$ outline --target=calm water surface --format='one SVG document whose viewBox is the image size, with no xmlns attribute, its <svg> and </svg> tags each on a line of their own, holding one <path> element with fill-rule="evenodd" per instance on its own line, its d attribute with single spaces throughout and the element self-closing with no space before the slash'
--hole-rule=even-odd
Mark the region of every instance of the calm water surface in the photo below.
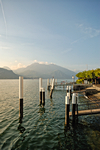
<svg viewBox="0 0 100 150">
<path fill-rule="evenodd" d="M 49 149 L 68 150 L 100 150 L 100 114 L 96 115 L 80 116 L 78 122 L 78 123 L 73 129 L 71 118 L 70 119 L 70 126 L 69 128 L 65 128 L 64 124 L 65 120 L 65 100 L 66 90 L 62 90 L 62 88 L 57 89 L 53 93 L 53 97 L 51 100 L 49 97 L 50 92 L 46 90 L 45 96 L 46 98 L 45 102 L 45 106 L 43 109 L 39 104 L 39 84 L 38 80 L 24 80 L 24 116 L 22 120 L 22 123 L 19 122 L 19 81 L 17 80 L 0 80 L 0 150 L 38 150 L 36 149 L 45 150 Z M 79 104 L 86 104 L 87 102 L 85 98 L 81 95 L 79 95 Z M 47 90 L 47 81 L 43 79 L 43 88 L 44 86 Z M 88 106 L 83 105 L 82 108 L 83 109 Z"/>
</svg>

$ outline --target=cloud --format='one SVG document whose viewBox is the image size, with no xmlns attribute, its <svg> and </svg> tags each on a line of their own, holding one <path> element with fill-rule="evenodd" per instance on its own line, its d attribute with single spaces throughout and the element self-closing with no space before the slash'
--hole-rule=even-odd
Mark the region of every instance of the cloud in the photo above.
<svg viewBox="0 0 100 150">
<path fill-rule="evenodd" d="M 46 62 L 44 62 L 35 60 L 31 63 L 36 63 L 48 65 L 51 64 L 55 64 L 51 62 L 52 63 Z"/>
<path fill-rule="evenodd" d="M 71 49 L 73 48 L 70 48 L 66 50 L 61 53 L 66 53 L 73 50 Z"/>
<path fill-rule="evenodd" d="M 34 60 L 33 63 L 38 63 L 38 61 L 36 60 Z"/>
<path fill-rule="evenodd" d="M 82 24 L 78 24 L 76 25 L 81 31 L 82 32 L 83 32 L 87 37 L 92 38 L 97 36 L 100 35 L 100 30 L 99 29 L 91 28 L 93 27 L 88 27 Z"/>
<path fill-rule="evenodd" d="M 90 38 L 96 37 L 96 36 L 100 35 L 100 30 L 94 29 L 90 27 L 87 28 L 87 26 L 84 30 L 84 33 L 90 36 Z"/>
<path fill-rule="evenodd" d="M 48 65 L 50 63 L 46 62 L 39 62 L 39 64 L 44 64 Z"/>
<path fill-rule="evenodd" d="M 13 70 L 15 70 L 21 68 L 25 68 L 26 66 L 21 63 L 17 63 L 19 64 L 9 67 Z"/>
<path fill-rule="evenodd" d="M 80 40 L 83 41 L 81 40 L 86 40 L 88 38 L 93 38 L 99 35 L 100 35 L 100 30 L 95 29 L 91 27 L 87 27 L 83 24 L 76 24 L 77 28 L 81 29 L 79 30 L 85 35 L 77 39 L 70 43 L 72 44 L 76 44 L 74 43 L 80 42 Z"/>
</svg>

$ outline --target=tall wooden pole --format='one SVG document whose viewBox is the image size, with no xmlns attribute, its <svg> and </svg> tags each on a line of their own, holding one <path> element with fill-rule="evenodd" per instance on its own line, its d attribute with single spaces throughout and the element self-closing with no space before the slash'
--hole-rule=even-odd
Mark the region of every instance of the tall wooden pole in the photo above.
<svg viewBox="0 0 100 150">
<path fill-rule="evenodd" d="M 68 96 L 65 96 L 65 125 L 69 125 L 69 106 L 70 108 L 69 97 Z"/>
<path fill-rule="evenodd" d="M 45 106 L 45 89 L 43 87 L 42 92 L 42 105 Z"/>
<path fill-rule="evenodd" d="M 76 93 L 73 93 L 72 98 L 72 119 L 73 127 L 75 124 L 75 112 L 76 100 Z"/>
<path fill-rule="evenodd" d="M 19 76 L 19 117 L 22 118 L 23 118 L 23 77 L 21 76 Z"/>
</svg>

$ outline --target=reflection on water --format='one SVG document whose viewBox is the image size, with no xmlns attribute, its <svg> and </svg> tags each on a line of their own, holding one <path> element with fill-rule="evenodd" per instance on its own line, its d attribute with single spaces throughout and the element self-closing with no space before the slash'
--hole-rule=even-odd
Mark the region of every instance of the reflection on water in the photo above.
<svg viewBox="0 0 100 150">
<path fill-rule="evenodd" d="M 46 96 L 45 101 L 45 107 L 39 106 L 39 97 L 38 80 L 24 80 L 24 93 L 23 106 L 24 110 L 23 118 L 18 120 L 19 114 L 19 109 L 18 86 L 18 80 L 6 80 L 0 80 L 0 135 L 0 149 L 3 150 L 26 150 L 41 149 L 45 150 L 50 149 L 60 149 L 62 150 L 67 149 L 72 150 L 77 149 L 82 150 L 87 149 L 85 150 L 90 150 L 94 149 L 99 150 L 100 144 L 100 115 L 98 114 L 99 115 L 80 116 L 78 119 L 78 123 L 75 124 L 75 127 L 72 126 L 72 118 L 70 118 L 69 127 L 68 127 L 64 125 L 65 121 L 65 99 L 66 91 L 62 89 L 58 91 L 56 89 L 53 93 L 53 97 L 51 100 L 49 96 L 50 92 L 46 90 L 45 95 Z M 85 98 L 81 95 L 79 97 L 79 104 L 87 104 L 87 102 Z M 46 84 L 47 86 L 46 80 L 43 80 L 43 86 L 46 89 Z M 87 105 L 84 105 L 83 108 L 87 108 Z"/>
</svg>

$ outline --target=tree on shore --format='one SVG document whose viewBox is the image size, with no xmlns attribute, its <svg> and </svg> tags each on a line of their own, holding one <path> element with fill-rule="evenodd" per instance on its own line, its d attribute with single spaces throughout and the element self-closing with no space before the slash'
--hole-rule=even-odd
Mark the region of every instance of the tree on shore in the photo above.
<svg viewBox="0 0 100 150">
<path fill-rule="evenodd" d="M 91 70 L 80 72 L 76 74 L 76 77 L 78 77 L 78 80 L 75 82 L 80 83 L 84 83 L 84 80 L 88 80 L 90 82 L 95 82 L 95 85 L 97 83 L 97 79 L 100 78 L 100 68 L 98 68 L 94 70 L 93 69 Z"/>
</svg>

